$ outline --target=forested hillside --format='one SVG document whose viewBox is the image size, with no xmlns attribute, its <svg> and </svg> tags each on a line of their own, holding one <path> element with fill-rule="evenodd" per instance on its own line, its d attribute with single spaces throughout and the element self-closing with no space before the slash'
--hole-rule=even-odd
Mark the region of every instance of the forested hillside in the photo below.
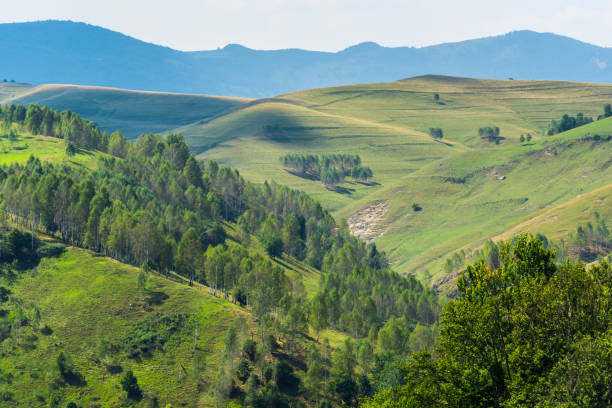
<svg viewBox="0 0 612 408">
<path fill-rule="evenodd" d="M 236 170 L 195 159 L 180 135 L 159 136 L 148 134 L 129 144 L 118 131 L 108 136 L 88 121 L 67 111 L 61 113 L 34 105 L 27 107 L 13 105 L 2 108 L 4 138 L 44 134 L 63 141 L 68 158 L 105 149 L 109 154 L 99 154 L 93 167 L 78 166 L 73 162 L 44 162 L 32 156 L 24 163 L 8 163 L 0 169 L 1 204 L 4 223 L 2 235 L 9 238 L 20 230 L 32 231 L 68 245 L 84 248 L 140 268 L 134 279 L 143 299 L 150 299 L 149 306 L 166 304 L 147 284 L 147 275 L 157 271 L 156 283 L 163 277 L 185 282 L 185 289 L 206 287 L 211 296 L 225 299 L 227 307 L 237 304 L 252 317 L 252 323 L 240 323 L 228 332 L 220 362 L 209 369 L 218 373 L 200 392 L 218 404 L 231 399 L 259 406 L 320 402 L 352 404 L 387 383 L 376 379 L 392 360 L 377 369 L 373 367 L 376 350 L 406 355 L 405 340 L 412 333 L 425 344 L 433 344 L 439 310 L 436 292 L 422 286 L 414 277 L 402 277 L 390 269 L 385 254 L 353 237 L 345 225 L 338 225 L 327 211 L 305 194 L 274 183 L 255 185 L 244 180 Z M 99 347 L 99 358 L 117 359 L 134 368 L 123 373 L 122 382 L 126 400 L 146 402 L 158 397 L 141 392 L 154 386 L 149 377 L 133 378 L 142 368 L 139 361 L 167 354 L 166 345 L 185 327 L 187 316 L 171 315 L 159 325 L 151 323 L 136 324 L 128 314 L 127 336 L 136 336 L 132 347 L 115 337 Z M 6 259 L 2 282 L 10 293 L 24 293 L 18 297 L 7 297 L 9 308 L 5 321 L 7 351 L 20 360 L 32 358 L 31 347 L 19 342 L 23 333 L 30 337 L 34 348 L 41 329 L 28 316 L 14 320 L 15 313 L 33 313 L 24 307 L 26 280 L 37 282 L 40 266 Z M 56 358 L 58 370 L 51 389 L 38 392 L 40 401 L 63 401 L 74 394 L 72 387 L 81 387 L 83 392 L 101 392 L 89 386 L 88 370 L 80 372 L 60 344 L 73 342 L 66 331 L 56 346 L 60 357 L 49 355 L 46 363 L 52 367 Z M 302 261 L 320 271 L 320 283 L 308 292 L 295 266 Z M 337 352 L 319 334 L 330 327 L 346 340 Z M 34 234 L 18 241 L 12 252 L 36 248 Z M 6 381 L 5 401 L 18 405 L 26 396 L 8 391 L 12 379 Z M 85 362 L 81 353 L 74 359 L 88 368 L 97 361 Z M 64 268 L 62 260 L 55 267 Z"/>
<path fill-rule="evenodd" d="M 587 267 L 583 264 L 567 262 L 560 265 L 554 264 L 555 252 L 545 248 L 543 242 L 531 235 L 520 235 L 514 241 L 501 244 L 496 267 L 491 267 L 483 260 L 470 265 L 458 283 L 460 298 L 446 305 L 441 316 L 439 342 L 436 348 L 413 354 L 410 359 L 401 369 L 401 375 L 396 387 L 387 389 L 364 403 L 363 407 L 428 407 L 437 406 L 460 407 L 526 407 L 606 407 L 612 405 L 612 307 L 612 270 L 608 263 Z"/>
</svg>

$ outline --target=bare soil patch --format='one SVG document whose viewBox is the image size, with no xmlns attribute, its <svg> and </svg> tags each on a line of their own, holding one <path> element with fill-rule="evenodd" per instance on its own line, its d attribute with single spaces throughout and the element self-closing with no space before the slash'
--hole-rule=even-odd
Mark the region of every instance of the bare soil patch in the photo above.
<svg viewBox="0 0 612 408">
<path fill-rule="evenodd" d="M 382 223 L 383 220 L 389 209 L 389 203 L 388 199 L 383 201 L 378 201 L 352 215 L 347 221 L 350 230 L 353 235 L 367 243 L 371 242 L 386 232 L 388 227 Z"/>
</svg>

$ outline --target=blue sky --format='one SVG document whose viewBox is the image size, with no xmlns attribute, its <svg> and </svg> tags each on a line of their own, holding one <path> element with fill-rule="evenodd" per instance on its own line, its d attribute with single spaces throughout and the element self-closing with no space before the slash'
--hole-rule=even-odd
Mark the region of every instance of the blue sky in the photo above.
<svg viewBox="0 0 612 408">
<path fill-rule="evenodd" d="M 143 40 L 183 50 L 201 50 L 222 47 L 229 43 L 238 43 L 257 49 L 301 48 L 315 50 L 336 51 L 363 41 L 374 41 L 387 46 L 421 46 L 500 34 L 519 29 L 528 29 L 565 35 L 598 45 L 612 47 L 612 0 L 575 1 L 563 0 L 461 0 L 447 1 L 437 0 L 169 0 L 18 0 L 2 7 L 0 22 L 28 21 L 54 19 L 81 21 L 113 29 Z"/>
</svg>

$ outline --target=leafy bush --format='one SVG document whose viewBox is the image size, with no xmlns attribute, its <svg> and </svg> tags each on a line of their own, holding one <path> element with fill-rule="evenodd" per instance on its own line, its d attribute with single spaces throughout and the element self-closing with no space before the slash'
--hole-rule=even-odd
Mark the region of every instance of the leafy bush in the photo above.
<svg viewBox="0 0 612 408">
<path fill-rule="evenodd" d="M 149 357 L 157 350 L 161 350 L 166 343 L 174 335 L 184 328 L 189 315 L 185 313 L 177 313 L 156 319 L 151 318 L 137 324 L 116 344 L 108 346 L 113 351 L 123 350 L 129 358 Z"/>
<path fill-rule="evenodd" d="M 65 245 L 60 243 L 47 243 L 39 247 L 36 251 L 37 255 L 41 258 L 58 256 L 62 254 L 65 250 Z"/>
<path fill-rule="evenodd" d="M 140 400 L 142 397 L 142 392 L 138 384 L 137 379 L 133 373 L 132 370 L 128 370 L 124 375 L 121 380 L 122 389 L 127 392 L 128 398 L 135 400 Z"/>
</svg>

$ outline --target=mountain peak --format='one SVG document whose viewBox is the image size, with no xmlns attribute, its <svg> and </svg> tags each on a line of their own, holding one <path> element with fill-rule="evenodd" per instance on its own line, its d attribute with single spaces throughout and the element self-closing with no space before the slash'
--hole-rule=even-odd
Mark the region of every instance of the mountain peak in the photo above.
<svg viewBox="0 0 612 408">
<path fill-rule="evenodd" d="M 370 41 L 366 41 L 352 46 L 350 46 L 341 51 L 342 52 L 352 51 L 350 52 L 358 51 L 366 51 L 377 50 L 383 48 L 385 48 L 375 42 Z"/>
</svg>

